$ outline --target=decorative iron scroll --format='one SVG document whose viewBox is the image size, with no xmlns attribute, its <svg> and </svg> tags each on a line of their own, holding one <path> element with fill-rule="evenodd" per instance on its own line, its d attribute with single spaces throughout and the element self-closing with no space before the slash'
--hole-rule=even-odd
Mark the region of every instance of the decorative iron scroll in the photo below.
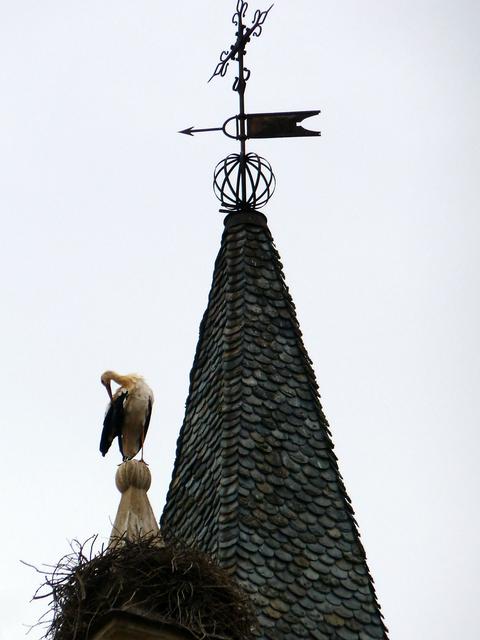
<svg viewBox="0 0 480 640">
<path fill-rule="evenodd" d="M 269 12 L 272 8 L 273 4 L 265 11 L 256 10 L 253 22 L 251 27 L 245 29 L 243 25 L 243 19 L 245 18 L 248 7 L 248 3 L 243 0 L 238 0 L 237 5 L 237 9 L 232 18 L 232 22 L 237 26 L 238 30 L 236 33 L 237 39 L 234 45 L 231 45 L 228 51 L 222 51 L 220 55 L 220 60 L 208 82 L 209 82 L 216 76 L 225 76 L 230 61 L 234 61 L 241 50 L 245 54 L 245 49 L 252 36 L 259 37 L 262 32 L 262 26 L 266 19 Z M 243 69 L 248 72 L 248 78 L 251 73 L 245 68 Z"/>
</svg>

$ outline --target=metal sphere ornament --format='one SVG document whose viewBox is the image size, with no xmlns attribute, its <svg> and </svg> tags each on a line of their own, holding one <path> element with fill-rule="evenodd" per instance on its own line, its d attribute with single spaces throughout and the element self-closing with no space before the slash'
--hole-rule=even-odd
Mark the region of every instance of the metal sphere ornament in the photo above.
<svg viewBox="0 0 480 640">
<path fill-rule="evenodd" d="M 254 153 L 250 152 L 244 156 L 243 163 L 241 154 L 231 154 L 217 164 L 214 173 L 214 192 L 226 211 L 254 211 L 264 206 L 274 193 L 276 181 L 271 166 L 265 159 Z"/>
</svg>

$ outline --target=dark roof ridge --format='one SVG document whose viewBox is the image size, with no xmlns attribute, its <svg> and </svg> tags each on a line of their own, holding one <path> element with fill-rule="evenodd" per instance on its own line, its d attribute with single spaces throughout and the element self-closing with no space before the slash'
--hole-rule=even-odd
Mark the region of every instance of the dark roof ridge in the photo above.
<svg viewBox="0 0 480 640">
<path fill-rule="evenodd" d="M 245 301 L 245 289 L 242 275 L 245 261 L 245 244 L 235 241 L 227 226 L 222 239 L 222 244 L 225 248 L 226 269 L 228 273 L 226 295 L 226 318 L 223 337 L 224 357 L 222 364 L 224 370 L 221 411 L 223 416 L 221 442 L 221 475 L 220 490 L 221 496 L 220 509 L 219 546 L 222 550 L 222 564 L 228 570 L 234 571 L 237 556 L 239 528 L 238 523 L 239 501 L 239 486 L 238 482 L 240 423 L 242 407 L 242 386 L 237 384 L 238 380 L 243 378 L 243 369 L 244 353 L 243 349 L 244 337 L 243 333 Z M 237 245 L 232 249 L 229 244 Z M 243 238 L 247 237 L 244 231 Z"/>
<path fill-rule="evenodd" d="M 185 416 L 188 415 L 189 405 L 194 398 L 194 387 L 196 380 L 200 375 L 200 367 L 203 357 L 202 348 L 203 342 L 207 337 L 213 304 L 220 288 L 225 295 L 226 307 L 226 322 L 222 338 L 224 362 L 219 363 L 225 370 L 225 379 L 233 378 L 234 370 L 239 367 L 238 355 L 232 345 L 226 343 L 225 336 L 232 335 L 231 340 L 238 343 L 238 349 L 243 339 L 241 328 L 235 321 L 242 323 L 242 314 L 234 314 L 235 305 L 232 299 L 232 292 L 226 289 L 229 282 L 236 279 L 229 269 L 232 265 L 232 256 L 228 256 L 228 246 L 231 227 L 240 224 L 234 218 L 234 225 L 229 224 L 234 216 L 229 215 L 222 237 L 221 246 L 215 262 L 208 302 L 199 327 L 199 337 L 192 367 L 186 404 Z M 238 426 L 232 425 L 226 434 L 223 428 L 220 436 L 221 444 L 220 485 L 219 496 L 227 500 L 219 503 L 218 538 L 218 549 L 231 549 L 229 555 L 234 564 L 234 538 L 228 537 L 228 529 L 232 529 L 235 523 L 233 515 L 238 512 L 238 488 L 232 499 L 234 485 L 227 486 L 226 479 L 238 469 L 238 447 L 233 447 L 236 457 L 232 451 L 227 457 L 226 452 L 232 449 L 230 442 L 234 431 L 238 432 Z M 184 419 L 177 442 L 175 461 L 170 485 L 166 500 L 167 504 L 174 491 L 174 483 L 185 442 L 186 421 Z M 221 385 L 222 393 L 218 407 L 226 417 L 239 412 L 239 408 L 235 409 L 235 389 L 229 389 Z M 224 273 L 229 273 L 230 277 L 220 284 L 218 280 Z M 244 287 L 240 286 L 239 290 L 244 303 Z M 232 502 L 237 503 L 237 509 L 232 510 Z M 183 541 L 189 544 L 194 544 L 194 539 Z M 253 224 L 250 216 L 246 224 Z M 165 535 L 170 533 L 167 528 Z M 243 246 L 240 254 L 244 253 Z M 227 268 L 223 269 L 223 262 Z M 240 349 L 240 359 L 242 354 Z"/>
<path fill-rule="evenodd" d="M 293 321 L 293 325 L 304 361 L 304 365 L 308 373 L 310 390 L 311 388 L 312 398 L 317 406 L 318 411 L 323 420 L 332 461 L 337 473 L 338 482 L 344 502 L 345 509 L 351 520 L 352 528 L 360 551 L 365 562 L 366 563 L 367 559 L 365 549 L 362 542 L 357 520 L 340 471 L 337 457 L 334 451 L 335 446 L 333 442 L 329 424 L 321 406 L 319 388 L 313 367 L 313 363 L 308 354 L 303 341 L 303 337 L 298 320 L 294 303 L 285 280 L 281 259 L 270 231 L 267 225 L 266 230 L 270 238 L 274 258 L 273 263 L 279 279 L 283 283 L 284 289 L 284 295 Z M 378 601 L 374 586 L 374 581 L 367 564 L 366 565 L 369 579 L 369 587 L 373 600 L 378 608 L 386 639 L 388 631 L 383 621 L 384 617 L 381 611 L 381 606 Z"/>
</svg>

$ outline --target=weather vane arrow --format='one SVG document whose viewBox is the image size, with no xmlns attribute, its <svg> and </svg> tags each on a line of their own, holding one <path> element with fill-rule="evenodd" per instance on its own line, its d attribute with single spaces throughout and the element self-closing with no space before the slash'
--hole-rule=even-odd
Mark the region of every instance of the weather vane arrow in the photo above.
<svg viewBox="0 0 480 640">
<path fill-rule="evenodd" d="M 200 128 L 196 129 L 193 125 L 192 127 L 187 128 L 178 132 L 187 135 L 192 136 L 196 133 L 218 131 L 222 130 L 222 127 L 206 128 Z"/>
<path fill-rule="evenodd" d="M 254 212 L 266 203 L 273 193 L 275 181 L 271 168 L 267 161 L 252 153 L 246 153 L 246 140 L 265 138 L 314 137 L 322 135 L 319 131 L 313 131 L 305 128 L 299 124 L 308 118 L 319 114 L 320 110 L 263 113 L 246 114 L 245 109 L 245 88 L 251 72 L 244 65 L 245 50 L 252 37 L 259 37 L 263 30 L 263 25 L 273 5 L 264 11 L 256 10 L 251 26 L 247 27 L 244 22 L 249 4 L 244 0 L 237 0 L 236 11 L 232 19 L 237 28 L 235 43 L 222 53 L 209 82 L 216 76 L 225 76 L 230 62 L 234 61 L 238 62 L 238 76 L 234 79 L 233 90 L 239 94 L 239 114 L 228 118 L 221 127 L 199 128 L 189 127 L 178 132 L 192 137 L 196 133 L 222 131 L 227 136 L 240 142 L 240 154 L 232 154 L 216 166 L 214 177 L 214 190 L 225 208 L 221 211 Z"/>
<path fill-rule="evenodd" d="M 245 114 L 246 128 L 245 134 L 246 139 L 265 138 L 294 137 L 298 137 L 321 136 L 320 132 L 306 129 L 297 124 L 305 119 L 319 114 L 321 110 L 311 110 L 309 111 L 281 112 L 250 114 Z M 222 131 L 229 137 L 239 140 L 241 140 L 240 125 L 240 116 L 235 116 L 226 121 L 222 127 L 202 128 L 189 127 L 178 132 L 192 136 L 196 133 L 218 131 Z M 229 134 L 226 129 L 227 124 L 235 119 L 237 127 L 235 135 Z"/>
</svg>

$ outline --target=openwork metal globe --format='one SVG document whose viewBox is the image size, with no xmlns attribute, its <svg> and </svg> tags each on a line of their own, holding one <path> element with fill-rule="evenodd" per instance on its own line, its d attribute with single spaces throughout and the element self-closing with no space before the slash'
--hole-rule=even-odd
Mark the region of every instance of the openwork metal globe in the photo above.
<svg viewBox="0 0 480 640">
<path fill-rule="evenodd" d="M 214 173 L 214 193 L 227 211 L 250 211 L 258 209 L 264 206 L 273 194 L 275 187 L 275 178 L 270 164 L 263 158 L 254 153 L 247 153 L 243 164 L 239 154 L 232 154 L 217 164 Z M 243 194 L 242 177 L 244 167 L 245 177 L 245 194 Z"/>
</svg>

